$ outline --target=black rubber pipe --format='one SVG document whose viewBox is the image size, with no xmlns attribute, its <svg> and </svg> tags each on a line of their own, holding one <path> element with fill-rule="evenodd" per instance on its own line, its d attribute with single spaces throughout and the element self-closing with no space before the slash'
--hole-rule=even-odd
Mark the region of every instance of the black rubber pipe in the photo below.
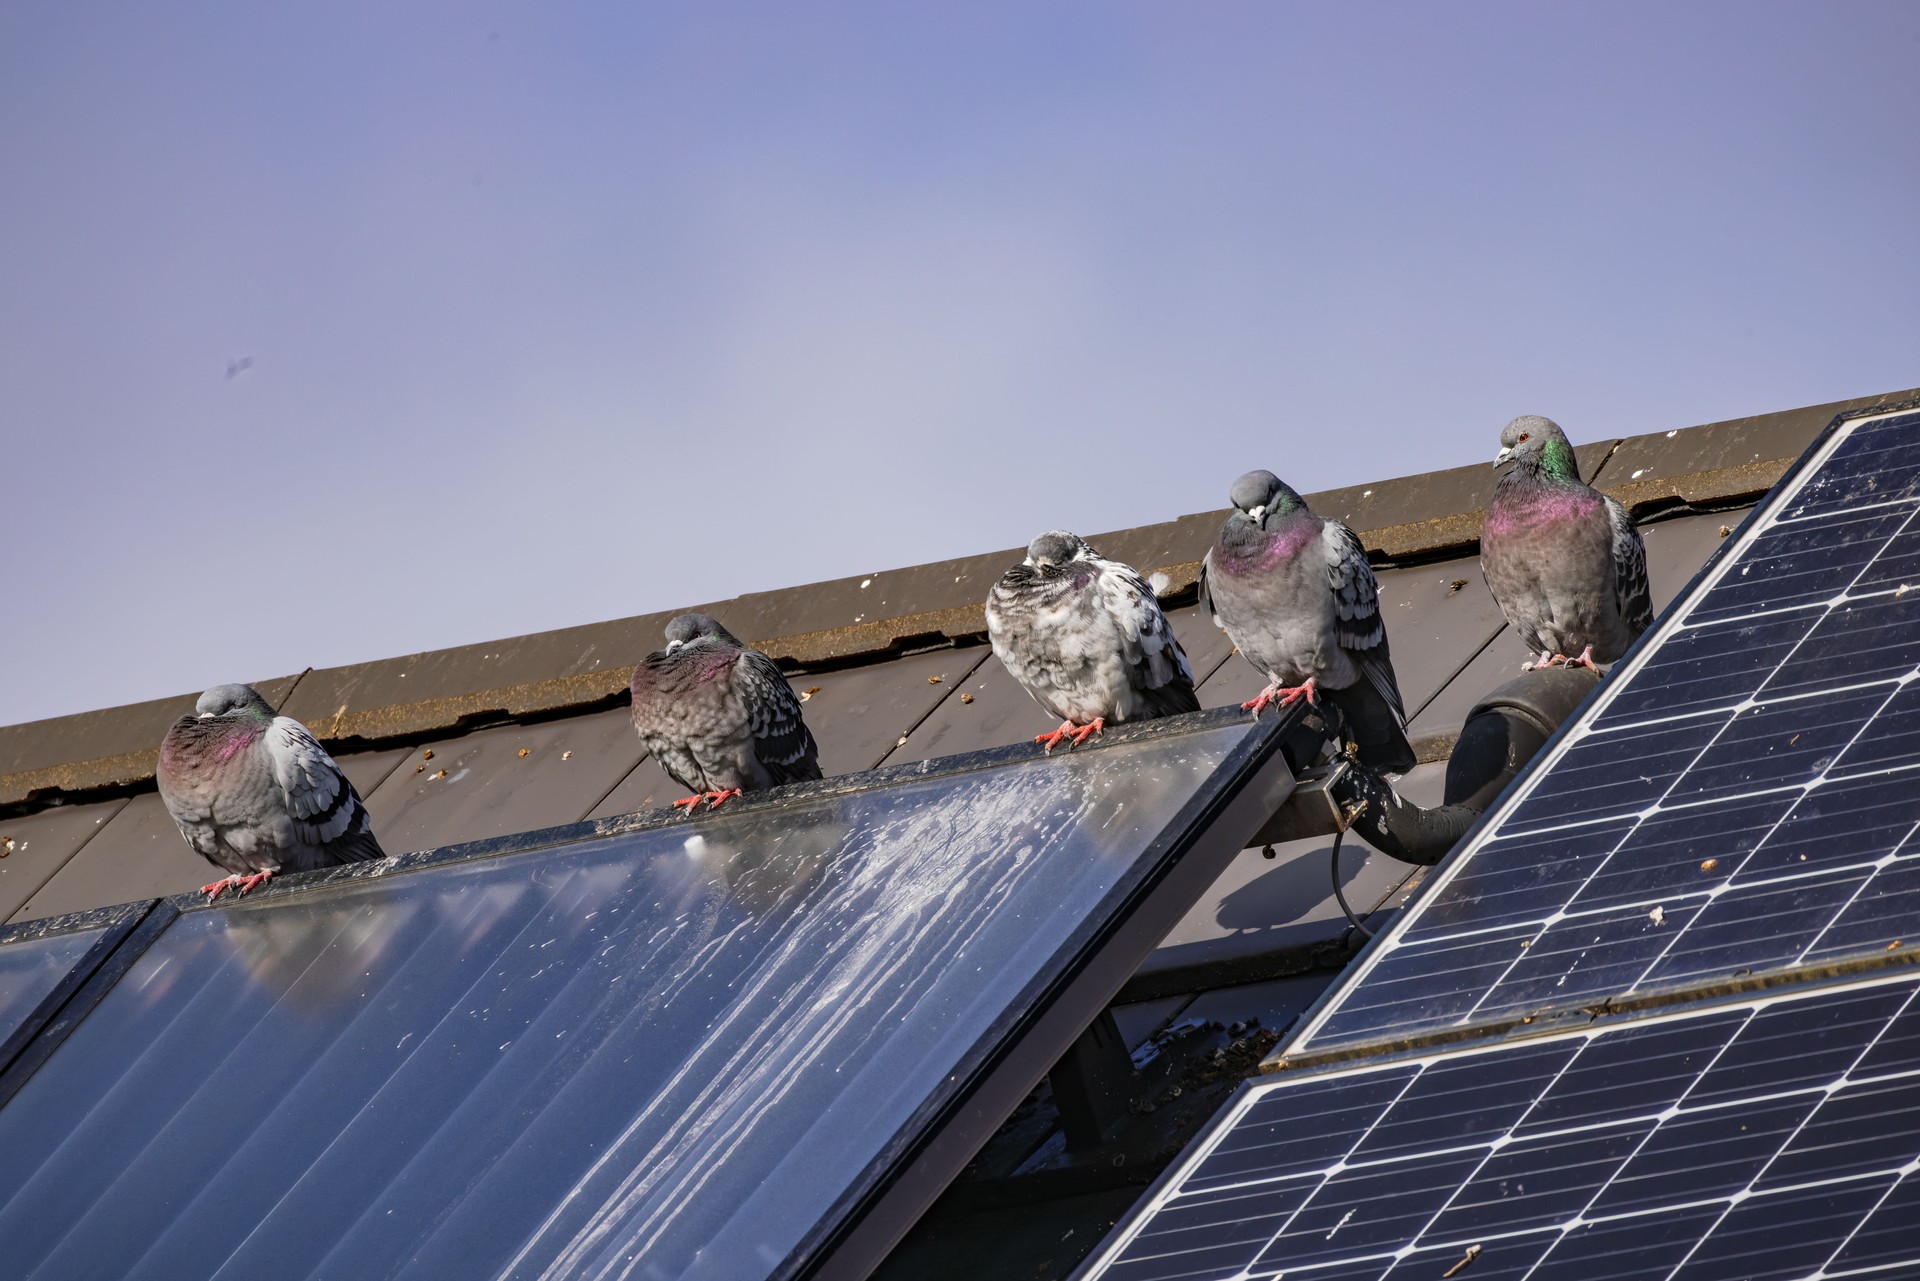
<svg viewBox="0 0 1920 1281">
<path fill-rule="evenodd" d="M 1327 789 L 1349 818 L 1350 827 L 1380 851 L 1404 862 L 1427 866 L 1438 863 L 1598 684 L 1599 674 L 1587 668 L 1553 667 L 1526 672 L 1489 693 L 1470 711 L 1448 764 L 1444 804 L 1428 809 L 1402 799 L 1391 784 L 1352 760 Z"/>
</svg>

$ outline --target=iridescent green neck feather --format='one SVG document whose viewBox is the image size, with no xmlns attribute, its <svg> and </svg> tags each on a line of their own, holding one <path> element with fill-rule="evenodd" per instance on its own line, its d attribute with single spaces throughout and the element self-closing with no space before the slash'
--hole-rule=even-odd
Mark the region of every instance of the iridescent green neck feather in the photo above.
<svg viewBox="0 0 1920 1281">
<path fill-rule="evenodd" d="M 1560 480 L 1579 481 L 1580 477 L 1578 463 L 1573 448 L 1565 438 L 1555 434 L 1543 444 L 1541 471 L 1545 474 Z"/>
</svg>

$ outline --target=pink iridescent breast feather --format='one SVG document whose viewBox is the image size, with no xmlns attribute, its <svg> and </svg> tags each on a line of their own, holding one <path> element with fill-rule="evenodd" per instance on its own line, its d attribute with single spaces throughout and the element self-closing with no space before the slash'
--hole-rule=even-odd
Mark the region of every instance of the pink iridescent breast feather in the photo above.
<svg viewBox="0 0 1920 1281">
<path fill-rule="evenodd" d="M 258 740 L 265 731 L 259 727 L 244 727 L 237 733 L 227 735 L 217 748 L 216 755 L 220 761 L 225 762 Z"/>
<path fill-rule="evenodd" d="M 1262 532 L 1249 526 L 1242 536 L 1224 541 L 1219 558 L 1220 567 L 1228 573 L 1239 574 L 1254 570 L 1263 570 L 1293 558 L 1319 536 L 1319 522 L 1310 515 L 1303 512 L 1277 523 L 1275 528 Z"/>
<path fill-rule="evenodd" d="M 1545 526 L 1567 524 L 1589 519 L 1602 502 L 1600 495 L 1591 489 L 1569 485 L 1553 484 L 1515 493 L 1500 494 L 1491 506 L 1485 521 L 1485 533 L 1497 538 Z"/>
</svg>

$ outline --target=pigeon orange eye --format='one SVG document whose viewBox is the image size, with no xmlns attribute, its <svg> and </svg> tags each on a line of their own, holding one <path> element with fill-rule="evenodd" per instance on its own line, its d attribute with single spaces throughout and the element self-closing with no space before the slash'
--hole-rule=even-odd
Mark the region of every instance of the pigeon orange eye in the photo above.
<svg viewBox="0 0 1920 1281">
<path fill-rule="evenodd" d="M 1520 442 L 1526 442 L 1530 437 L 1530 433 L 1522 433 L 1518 438 Z"/>
</svg>

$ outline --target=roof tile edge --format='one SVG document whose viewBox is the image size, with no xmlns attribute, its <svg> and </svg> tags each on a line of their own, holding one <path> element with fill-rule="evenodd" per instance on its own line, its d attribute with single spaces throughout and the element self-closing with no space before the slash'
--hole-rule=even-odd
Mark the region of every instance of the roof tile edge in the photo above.
<svg viewBox="0 0 1920 1281">
<path fill-rule="evenodd" d="M 1765 493 L 1835 415 L 1916 399 L 1918 388 L 1589 445 L 1587 449 L 1605 448 L 1597 480 L 1640 518 L 1742 505 Z M 631 667 L 620 665 L 483 690 L 464 691 L 369 707 L 342 705 L 330 715 L 310 717 L 311 728 L 328 745 L 353 750 L 410 742 L 493 723 L 579 713 L 615 705 L 624 697 Z M 808 668 L 884 660 L 912 650 L 978 642 L 985 630 L 982 605 L 944 607 L 758 640 L 753 643 L 791 667 Z M 29 809 L 150 787 L 158 749 L 144 748 L 0 775 L 0 809 Z M 1356 515 L 1351 521 L 1376 562 L 1399 563 L 1465 556 L 1476 552 L 1483 509 L 1474 508 L 1427 519 L 1369 527 Z M 1722 467 L 1642 478 L 1645 467 L 1618 481 L 1607 464 L 1626 447 L 1658 451 L 1664 439 L 1683 457 L 1703 432 L 1754 432 L 1767 445 L 1792 446 L 1792 452 Z M 1124 543 L 1151 534 L 1156 542 L 1186 526 L 1203 529 L 1224 515 L 1216 511 L 1096 537 L 1095 543 Z M 1167 576 L 1162 598 L 1177 598 L 1194 587 L 1199 560 L 1140 567 Z M 982 559 L 977 557 L 894 571 L 888 575 L 929 576 Z M 0 732 L 54 732 L 71 717 L 1 728 Z M 1406 477 L 1376 483 L 1361 492 L 1386 494 L 1426 478 Z M 812 593 L 836 584 L 811 584 L 783 590 Z M 1358 486 L 1324 494 L 1350 496 Z M 183 711 L 194 695 L 182 695 Z"/>
</svg>

